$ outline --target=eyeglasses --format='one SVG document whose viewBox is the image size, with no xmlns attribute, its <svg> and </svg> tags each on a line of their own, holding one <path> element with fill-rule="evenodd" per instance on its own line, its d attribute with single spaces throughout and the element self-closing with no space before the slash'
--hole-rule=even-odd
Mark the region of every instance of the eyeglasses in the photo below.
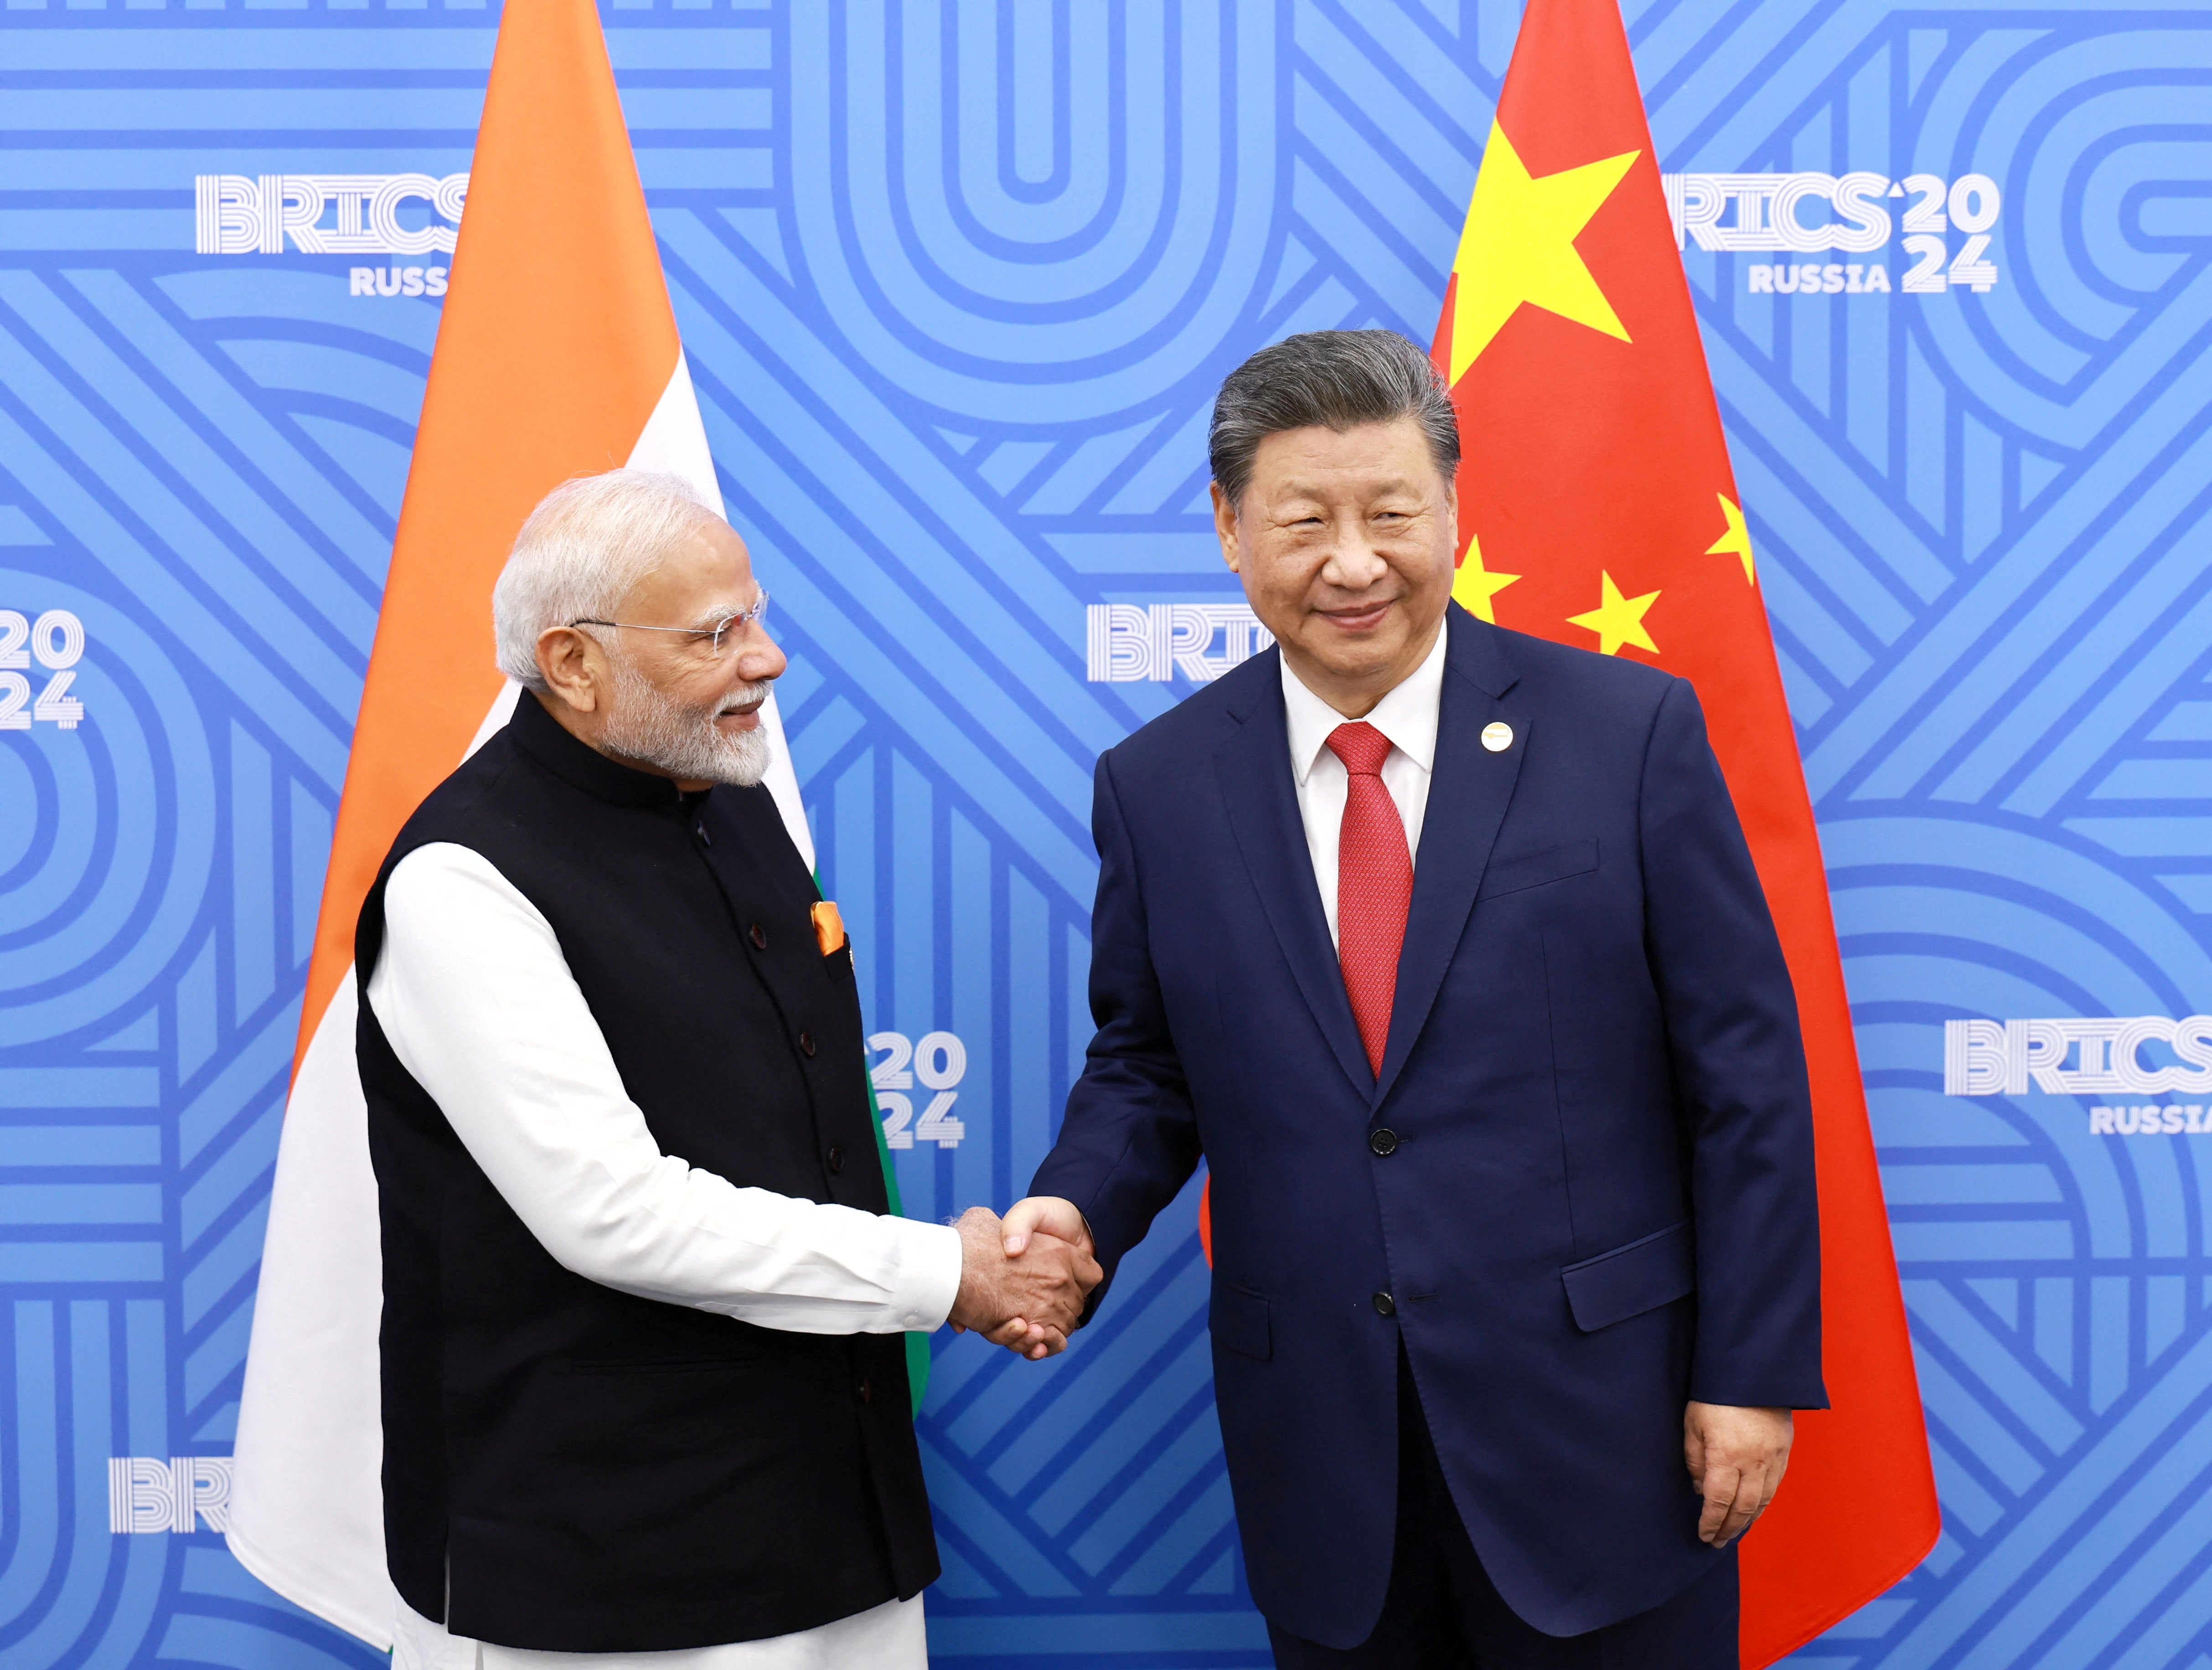
<svg viewBox="0 0 2212 1670">
<path fill-rule="evenodd" d="M 746 625 L 763 622 L 769 604 L 769 595 L 763 589 L 753 606 L 723 617 L 709 627 L 690 628 L 663 627 L 593 618 L 580 618 L 567 622 L 570 627 L 598 626 L 676 634 L 686 636 L 696 643 L 711 643 L 711 654 L 720 658 L 726 644 L 742 636 Z"/>
</svg>

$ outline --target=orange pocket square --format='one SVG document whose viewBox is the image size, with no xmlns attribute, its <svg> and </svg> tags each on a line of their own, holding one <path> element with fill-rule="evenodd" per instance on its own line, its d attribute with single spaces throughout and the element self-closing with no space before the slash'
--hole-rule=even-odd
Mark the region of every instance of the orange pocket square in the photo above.
<svg viewBox="0 0 2212 1670">
<path fill-rule="evenodd" d="M 840 910 L 834 902 L 820 901 L 811 907 L 811 919 L 822 955 L 826 956 L 848 943 Z"/>
</svg>

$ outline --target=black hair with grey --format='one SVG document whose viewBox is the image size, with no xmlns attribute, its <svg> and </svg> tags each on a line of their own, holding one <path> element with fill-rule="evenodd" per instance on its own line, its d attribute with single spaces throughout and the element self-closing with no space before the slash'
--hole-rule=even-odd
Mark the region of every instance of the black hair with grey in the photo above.
<svg viewBox="0 0 2212 1670">
<path fill-rule="evenodd" d="M 1254 353 L 1224 380 L 1214 406 L 1207 445 L 1212 476 L 1232 506 L 1242 501 L 1261 442 L 1270 434 L 1314 426 L 1340 432 L 1364 425 L 1412 418 L 1421 426 L 1436 467 L 1447 484 L 1454 480 L 1460 457 L 1459 434 L 1448 390 L 1427 354 L 1403 336 L 1386 329 L 1308 332 L 1291 337 Z"/>
</svg>

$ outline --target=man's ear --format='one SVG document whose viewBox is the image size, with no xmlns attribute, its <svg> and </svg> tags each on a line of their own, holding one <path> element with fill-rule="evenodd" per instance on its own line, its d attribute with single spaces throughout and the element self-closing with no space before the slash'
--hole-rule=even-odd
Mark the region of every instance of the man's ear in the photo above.
<svg viewBox="0 0 2212 1670">
<path fill-rule="evenodd" d="M 550 628 L 540 635 L 535 645 L 537 664 L 550 691 L 578 713 L 594 713 L 600 704 L 605 665 L 593 641 L 576 629 L 563 626 Z"/>
<path fill-rule="evenodd" d="M 1236 508 L 1218 481 L 1209 483 L 1216 530 L 1226 565 L 1232 573 L 1241 574 L 1241 552 L 1238 538 Z"/>
</svg>

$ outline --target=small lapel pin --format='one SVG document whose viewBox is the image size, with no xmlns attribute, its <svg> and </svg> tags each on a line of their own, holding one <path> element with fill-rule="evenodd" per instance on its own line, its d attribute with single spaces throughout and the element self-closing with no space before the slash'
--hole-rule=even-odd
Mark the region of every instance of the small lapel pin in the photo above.
<svg viewBox="0 0 2212 1670">
<path fill-rule="evenodd" d="M 1514 733 L 1510 726 L 1502 721 L 1493 721 L 1485 726 L 1480 734 L 1480 741 L 1485 749 L 1494 753 L 1503 751 L 1511 745 L 1514 739 Z"/>
</svg>

